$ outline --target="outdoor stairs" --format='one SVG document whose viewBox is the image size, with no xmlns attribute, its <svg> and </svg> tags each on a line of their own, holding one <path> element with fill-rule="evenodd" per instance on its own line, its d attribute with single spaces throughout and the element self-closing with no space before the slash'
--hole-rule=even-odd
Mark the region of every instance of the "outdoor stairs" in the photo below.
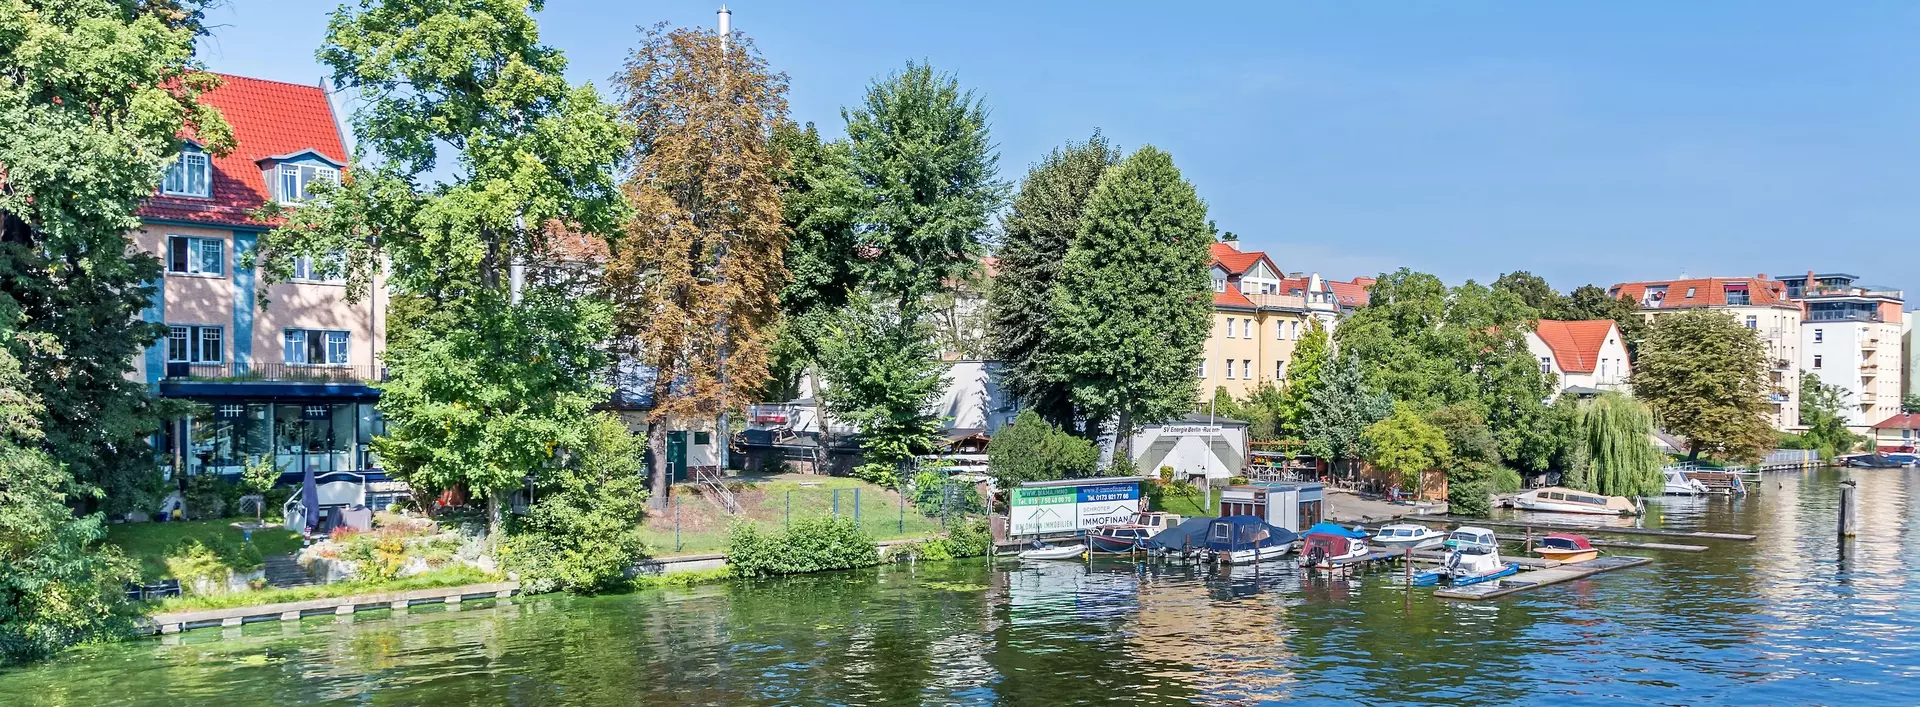
<svg viewBox="0 0 1920 707">
<path fill-rule="evenodd" d="M 695 471 L 695 478 L 707 492 L 708 496 L 716 500 L 728 514 L 737 514 L 741 511 L 738 499 L 726 486 L 724 477 L 716 470 L 699 469 Z"/>
<path fill-rule="evenodd" d="M 289 588 L 318 584 L 305 569 L 298 565 L 292 554 L 268 556 L 264 560 L 265 577 L 269 588 Z"/>
</svg>

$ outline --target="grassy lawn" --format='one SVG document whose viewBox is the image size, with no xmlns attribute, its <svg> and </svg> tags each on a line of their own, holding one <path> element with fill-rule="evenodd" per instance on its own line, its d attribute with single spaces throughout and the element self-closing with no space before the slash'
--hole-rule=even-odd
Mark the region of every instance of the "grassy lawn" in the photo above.
<svg viewBox="0 0 1920 707">
<path fill-rule="evenodd" d="M 121 548 L 127 555 L 139 562 L 143 578 L 148 582 L 167 577 L 166 558 L 183 539 L 190 537 L 202 538 L 219 537 L 238 547 L 243 541 L 243 530 L 231 526 L 237 519 L 156 523 L 152 522 L 109 525 L 105 543 Z M 291 553 L 300 548 L 299 534 L 276 527 L 254 531 L 252 541 L 263 557 Z M 237 567 L 233 569 L 252 569 Z"/>
<path fill-rule="evenodd" d="M 929 537 L 942 533 L 940 518 L 928 518 L 910 503 L 902 504 L 898 493 L 857 479 L 825 476 L 801 480 L 785 479 L 748 484 L 738 495 L 743 512 L 733 517 L 717 509 L 717 504 L 701 497 L 701 488 L 685 484 L 674 487 L 679 510 L 670 509 L 644 521 L 641 530 L 651 556 L 665 556 L 724 552 L 731 523 L 742 519 L 774 532 L 784 528 L 789 520 L 836 515 L 835 496 L 838 491 L 838 516 L 857 519 L 862 528 L 877 540 Z M 680 529 L 677 546 L 675 535 L 676 520 Z"/>
<path fill-rule="evenodd" d="M 1211 491 L 1211 502 L 1209 508 L 1200 508 L 1201 497 L 1197 495 L 1191 496 L 1184 496 L 1169 494 L 1164 498 L 1164 502 L 1153 510 L 1178 514 L 1184 518 L 1189 517 L 1211 517 L 1216 516 L 1221 492 L 1220 488 Z"/>
<path fill-rule="evenodd" d="M 162 600 L 151 604 L 148 611 L 155 614 L 176 612 L 220 609 L 366 594 L 447 587 L 500 581 L 501 577 L 464 565 L 456 565 L 408 577 L 387 581 L 358 581 L 290 588 L 201 596 L 187 596 Z"/>
</svg>

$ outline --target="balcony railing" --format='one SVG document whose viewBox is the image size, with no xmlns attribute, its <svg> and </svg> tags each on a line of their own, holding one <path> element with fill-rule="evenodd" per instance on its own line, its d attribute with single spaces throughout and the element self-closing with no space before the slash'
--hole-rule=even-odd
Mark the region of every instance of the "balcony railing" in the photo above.
<svg viewBox="0 0 1920 707">
<path fill-rule="evenodd" d="M 1247 294 L 1248 299 L 1258 307 L 1268 307 L 1301 310 L 1309 309 L 1306 298 L 1301 295 L 1277 294 Z M 1327 308 L 1331 309 L 1331 303 L 1327 303 Z"/>
<path fill-rule="evenodd" d="M 386 380 L 386 367 L 373 365 L 320 365 L 273 363 L 250 363 L 202 364 L 170 362 L 165 365 L 163 380 L 172 382 L 298 382 L 339 384 L 380 382 Z"/>
<path fill-rule="evenodd" d="M 1847 321 L 1877 323 L 1884 323 L 1884 318 L 1877 312 L 1839 312 L 1814 310 L 1808 315 L 1807 321 L 1825 322 L 1832 321 Z"/>
</svg>

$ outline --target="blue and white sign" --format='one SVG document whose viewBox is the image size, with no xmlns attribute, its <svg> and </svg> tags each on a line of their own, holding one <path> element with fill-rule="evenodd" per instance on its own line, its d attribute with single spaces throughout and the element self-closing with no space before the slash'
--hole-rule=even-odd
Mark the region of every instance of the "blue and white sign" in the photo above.
<svg viewBox="0 0 1920 707">
<path fill-rule="evenodd" d="M 1077 500 L 1078 528 L 1083 531 L 1092 529 L 1099 526 L 1132 522 L 1139 511 L 1139 484 L 1135 482 L 1078 487 Z"/>
</svg>

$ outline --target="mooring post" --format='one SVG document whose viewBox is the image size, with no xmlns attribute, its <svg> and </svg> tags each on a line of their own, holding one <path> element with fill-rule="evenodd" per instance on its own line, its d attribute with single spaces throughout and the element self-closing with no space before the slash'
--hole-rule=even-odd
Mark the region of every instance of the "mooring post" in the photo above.
<svg viewBox="0 0 1920 707">
<path fill-rule="evenodd" d="M 1412 585 L 1411 583 L 1413 574 L 1412 572 L 1413 550 L 1409 545 L 1404 551 L 1403 559 L 1404 573 L 1407 588 L 1410 592 Z"/>
<path fill-rule="evenodd" d="M 1531 529 L 1530 525 L 1525 528 L 1524 544 L 1522 549 L 1523 553 L 1526 552 L 1531 551 L 1532 545 L 1532 538 Z"/>
<path fill-rule="evenodd" d="M 1838 533 L 1841 538 L 1849 538 L 1856 535 L 1858 522 L 1858 504 L 1857 481 L 1850 479 L 1842 483 L 1840 499 L 1838 526 Z"/>
<path fill-rule="evenodd" d="M 854 488 L 854 510 L 853 515 L 856 526 L 860 523 L 861 515 L 861 488 Z"/>
<path fill-rule="evenodd" d="M 791 513 L 791 497 L 792 491 L 787 491 L 785 495 L 785 509 L 784 526 L 790 529 Z"/>
<path fill-rule="evenodd" d="M 672 510 L 674 522 L 675 544 L 675 551 L 679 552 L 682 548 L 680 520 L 678 512 L 678 495 L 671 495 Z"/>
</svg>

